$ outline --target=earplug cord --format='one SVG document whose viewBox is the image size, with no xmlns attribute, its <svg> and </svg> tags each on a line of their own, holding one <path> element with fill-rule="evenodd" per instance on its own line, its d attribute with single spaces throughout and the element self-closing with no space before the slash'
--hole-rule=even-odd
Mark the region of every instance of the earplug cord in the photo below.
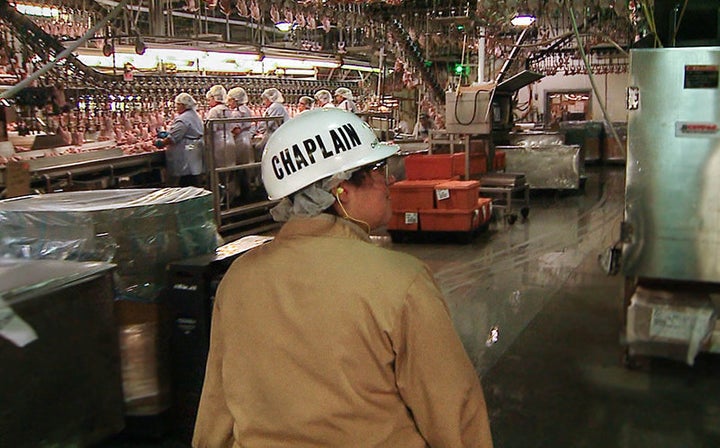
<svg viewBox="0 0 720 448">
<path fill-rule="evenodd" d="M 351 217 L 346 210 L 341 201 L 339 197 L 339 191 L 338 190 L 342 191 L 343 190 L 338 189 L 337 191 L 336 189 L 336 194 L 335 196 L 340 207 L 345 216 L 343 218 L 347 219 L 354 222 L 364 225 L 367 229 L 368 234 L 370 234 L 371 230 L 370 225 L 366 222 L 362 220 Z"/>
</svg>

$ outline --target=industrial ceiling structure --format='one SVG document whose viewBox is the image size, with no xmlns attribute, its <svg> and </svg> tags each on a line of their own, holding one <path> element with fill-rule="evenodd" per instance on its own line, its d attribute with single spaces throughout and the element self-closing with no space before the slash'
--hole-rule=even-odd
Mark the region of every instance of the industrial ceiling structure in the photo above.
<svg viewBox="0 0 720 448">
<path fill-rule="evenodd" d="M 33 15 L 36 24 L 66 46 L 78 40 L 96 24 L 105 21 L 109 12 L 122 4 L 123 10 L 78 48 L 78 52 L 101 51 L 107 56 L 124 47 L 139 54 L 150 48 L 167 53 L 168 49 L 199 49 L 234 54 L 219 62 L 188 61 L 185 68 L 204 72 L 218 70 L 225 63 L 234 63 L 235 74 L 307 75 L 312 70 L 315 76 L 324 79 L 363 79 L 370 73 L 392 73 L 398 87 L 414 88 L 420 86 L 436 97 L 441 97 L 450 83 L 470 82 L 476 79 L 495 80 L 500 72 L 511 75 L 526 69 L 543 74 L 621 73 L 626 70 L 628 50 L 635 46 L 662 46 L 664 41 L 675 43 L 678 32 L 707 26 L 689 22 L 689 17 L 704 20 L 697 10 L 704 5 L 717 13 L 717 4 L 712 0 L 685 1 L 657 0 L 444 0 L 159 0 L 58 0 L 10 2 L 0 0 L 9 6 L 44 8 L 52 13 Z M 266 57 L 302 60 L 309 67 L 251 66 L 250 61 L 263 61 Z M 521 16 L 532 19 L 529 27 L 516 26 L 514 20 Z M 158 63 L 154 70 L 161 71 L 171 65 L 179 65 Z M 674 26 L 658 28 L 655 23 L 668 23 L 669 18 Z M 661 22 L 656 20 L 658 10 L 663 14 Z"/>
</svg>

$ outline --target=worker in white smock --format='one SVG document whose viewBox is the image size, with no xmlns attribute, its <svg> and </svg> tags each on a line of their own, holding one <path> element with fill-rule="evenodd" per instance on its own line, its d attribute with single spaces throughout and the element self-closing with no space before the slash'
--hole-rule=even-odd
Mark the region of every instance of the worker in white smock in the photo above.
<svg viewBox="0 0 720 448">
<path fill-rule="evenodd" d="M 252 150 L 251 140 L 255 130 L 254 122 L 248 121 L 234 123 L 231 131 L 234 138 L 235 146 L 235 160 L 236 164 L 243 164 L 255 162 L 254 154 Z M 227 94 L 227 103 L 233 118 L 250 118 L 254 115 L 251 110 L 247 105 L 248 101 L 248 97 L 246 91 L 241 87 L 236 87 L 229 90 Z"/>
<path fill-rule="evenodd" d="M 284 105 L 284 97 L 278 89 L 274 88 L 268 88 L 263 91 L 261 95 L 265 109 L 263 117 L 281 117 L 281 120 L 264 121 L 259 123 L 258 127 L 258 131 L 263 134 L 262 140 L 257 147 L 258 152 L 256 155 L 256 160 L 259 160 L 266 143 L 272 133 L 282 124 L 290 120 L 290 115 Z"/>
<path fill-rule="evenodd" d="M 332 101 L 332 97 L 330 91 L 323 89 L 318 91 L 314 95 L 316 101 L 315 108 L 336 108 Z"/>
<path fill-rule="evenodd" d="M 192 96 L 183 92 L 176 96 L 175 103 L 177 114 L 167 132 L 159 134 L 160 139 L 156 141 L 155 145 L 160 148 L 166 148 L 165 154 L 167 173 L 167 186 L 202 186 L 203 162 L 203 125 L 202 120 L 196 110 L 196 102 Z"/>
<path fill-rule="evenodd" d="M 255 123 L 250 121 L 244 121 L 242 122 L 232 123 L 232 134 L 234 138 L 235 160 L 236 165 L 244 165 L 255 162 L 255 156 L 251 141 L 255 131 Z M 254 116 L 251 110 L 247 105 L 248 99 L 246 91 L 240 87 L 236 87 L 229 90 L 227 94 L 227 102 L 233 118 L 250 118 Z M 235 172 L 235 182 L 234 186 L 236 190 L 232 196 L 239 197 L 241 203 L 245 203 L 249 198 L 251 187 L 251 178 L 254 177 L 255 172 L 250 169 L 242 169 Z"/>
<path fill-rule="evenodd" d="M 234 165 L 235 161 L 234 140 L 231 131 L 231 124 L 225 123 L 213 123 L 212 127 L 213 131 L 212 139 L 214 162 L 214 167 L 224 167 Z M 212 119 L 231 118 L 232 115 L 230 109 L 225 105 L 227 94 L 226 89 L 220 85 L 214 85 L 207 91 L 206 96 L 210 108 L 206 114 L 206 119 Z"/>
<path fill-rule="evenodd" d="M 420 113 L 419 118 L 414 128 L 413 133 L 413 137 L 427 140 L 430 136 L 430 132 L 435 128 L 434 122 L 427 113 Z"/>
<path fill-rule="evenodd" d="M 336 108 L 354 113 L 356 113 L 357 109 L 352 92 L 349 88 L 343 87 L 339 87 L 335 92 L 335 97 L 337 104 Z"/>
<path fill-rule="evenodd" d="M 312 106 L 314 102 L 313 98 L 312 98 L 308 96 L 303 96 L 299 98 L 297 106 L 297 114 L 299 114 L 312 109 Z"/>
</svg>

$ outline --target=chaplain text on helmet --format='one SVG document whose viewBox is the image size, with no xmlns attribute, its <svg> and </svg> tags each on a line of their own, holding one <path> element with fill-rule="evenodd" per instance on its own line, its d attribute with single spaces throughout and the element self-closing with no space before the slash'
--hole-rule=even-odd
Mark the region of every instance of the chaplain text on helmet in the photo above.
<svg viewBox="0 0 720 448">
<path fill-rule="evenodd" d="M 318 134 L 313 137 L 304 140 L 280 151 L 280 153 L 272 156 L 273 171 L 277 179 L 281 180 L 287 175 L 291 175 L 317 162 L 320 157 L 326 159 L 358 147 L 362 144 L 358 134 L 351 123 L 346 123 L 335 129 L 329 129 L 326 135 Z"/>
<path fill-rule="evenodd" d="M 398 146 L 379 142 L 372 128 L 355 114 L 337 109 L 315 109 L 300 114 L 282 125 L 270 136 L 264 150 L 261 165 L 263 183 L 270 199 L 279 199 L 294 193 L 316 181 L 390 157 L 398 151 Z"/>
</svg>

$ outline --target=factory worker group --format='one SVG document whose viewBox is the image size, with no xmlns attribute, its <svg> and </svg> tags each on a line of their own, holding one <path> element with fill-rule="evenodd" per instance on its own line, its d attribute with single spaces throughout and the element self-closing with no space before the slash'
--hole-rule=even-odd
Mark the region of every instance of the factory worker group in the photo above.
<svg viewBox="0 0 720 448">
<path fill-rule="evenodd" d="M 197 101 L 188 93 L 181 93 L 175 98 L 176 116 L 167 131 L 159 131 L 156 146 L 166 149 L 167 186 L 203 186 L 206 181 L 202 175 L 212 169 L 258 162 L 270 136 L 282 124 L 290 120 L 291 116 L 282 93 L 276 88 L 265 89 L 261 95 L 263 110 L 262 117 L 269 119 L 260 121 L 233 121 L 232 119 L 256 117 L 248 104 L 249 100 L 247 92 L 241 86 L 228 89 L 221 85 L 214 85 L 206 92 L 207 110 L 202 118 L 197 111 Z M 358 112 L 352 91 L 345 87 L 340 87 L 332 94 L 327 90 L 318 90 L 313 97 L 302 96 L 292 108 L 295 115 L 317 108 L 337 108 L 351 112 Z M 250 183 L 249 174 L 242 172 L 237 172 L 227 176 L 221 187 L 229 198 L 242 198 L 246 196 Z M 214 119 L 211 130 L 212 158 L 203 158 L 203 120 Z M 261 137 L 253 142 L 255 135 Z M 216 119 L 231 119 L 226 121 Z"/>
</svg>

